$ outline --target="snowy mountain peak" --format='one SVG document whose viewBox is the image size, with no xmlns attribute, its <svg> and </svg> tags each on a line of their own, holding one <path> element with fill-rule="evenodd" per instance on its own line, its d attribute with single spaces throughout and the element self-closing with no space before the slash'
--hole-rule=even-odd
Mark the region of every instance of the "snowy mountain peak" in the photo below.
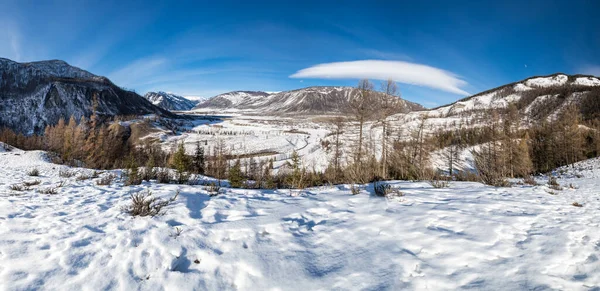
<svg viewBox="0 0 600 291">
<path fill-rule="evenodd" d="M 264 92 L 242 91 L 230 92 L 216 96 L 198 105 L 195 109 L 210 110 L 221 110 L 244 111 L 261 114 L 303 114 L 310 115 L 335 114 L 348 112 L 350 98 L 356 94 L 357 89 L 352 87 L 330 86 L 315 86 L 288 91 L 284 91 L 272 94 Z M 424 109 L 424 107 L 418 104 L 402 100 L 405 106 L 405 112 Z"/>
<path fill-rule="evenodd" d="M 192 109 L 198 103 L 193 101 L 189 100 L 182 96 L 177 95 L 173 93 L 160 91 L 158 92 L 149 92 L 144 95 L 144 97 L 153 104 L 166 110 L 177 111 L 184 111 Z"/>
</svg>

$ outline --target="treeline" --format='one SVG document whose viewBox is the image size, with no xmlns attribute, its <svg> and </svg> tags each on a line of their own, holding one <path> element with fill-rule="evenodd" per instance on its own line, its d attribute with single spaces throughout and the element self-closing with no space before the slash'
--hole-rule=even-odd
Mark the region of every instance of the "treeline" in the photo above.
<svg viewBox="0 0 600 291">
<path fill-rule="evenodd" d="M 232 187 L 249 188 L 300 188 L 329 184 L 347 183 L 351 184 L 393 179 L 402 180 L 435 180 L 439 179 L 474 180 L 497 186 L 506 185 L 506 178 L 525 177 L 535 173 L 544 173 L 561 166 L 600 155 L 600 123 L 597 118 L 584 118 L 581 109 L 572 104 L 565 104 L 558 115 L 527 127 L 523 125 L 523 112 L 514 103 L 503 109 L 483 111 L 485 126 L 471 127 L 471 120 L 453 130 L 442 130 L 431 134 L 427 126 L 428 117 L 424 114 L 419 119 L 415 128 L 406 132 L 395 131 L 388 118 L 403 108 L 400 99 L 388 97 L 400 94 L 394 81 L 381 83 L 382 94 L 372 94 L 374 85 L 369 80 L 361 80 L 356 95 L 350 98 L 351 118 L 336 117 L 330 120 L 333 130 L 321 144 L 328 154 L 327 166 L 323 172 L 305 166 L 297 152 L 293 152 L 289 161 L 275 169 L 274 160 L 232 155 L 223 140 L 218 140 L 207 153 L 198 142 L 193 154 L 188 155 L 182 143 L 169 151 L 162 149 L 159 144 L 149 139 L 140 140 L 139 136 L 152 127 L 151 120 L 122 124 L 118 122 L 100 122 L 96 116 L 76 120 L 73 116 L 67 121 L 62 119 L 55 125 L 46 127 L 43 135 L 24 136 L 5 128 L 0 130 L 0 141 L 27 150 L 44 150 L 56 153 L 58 162 L 98 169 L 126 168 L 127 184 L 138 184 L 145 180 L 156 180 L 160 182 L 195 183 L 198 175 L 208 175 L 221 181 L 227 179 Z M 473 147 L 472 152 L 477 173 L 456 170 L 466 147 Z M 436 151 L 440 152 L 446 169 L 437 172 L 431 166 L 431 154 Z M 367 126 L 380 128 L 382 135 L 376 139 L 363 134 Z M 354 126 L 358 135 L 352 140 L 344 132 Z M 162 127 L 169 122 L 156 120 Z"/>
</svg>

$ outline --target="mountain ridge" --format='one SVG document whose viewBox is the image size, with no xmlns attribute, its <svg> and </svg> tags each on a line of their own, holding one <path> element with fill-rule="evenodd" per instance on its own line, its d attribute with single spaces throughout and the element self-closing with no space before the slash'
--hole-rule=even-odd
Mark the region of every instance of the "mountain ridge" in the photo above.
<svg viewBox="0 0 600 291">
<path fill-rule="evenodd" d="M 96 113 L 101 116 L 157 114 L 162 116 L 175 117 L 170 112 L 155 106 L 136 93 L 122 89 L 105 77 L 95 75 L 85 70 L 70 65 L 63 61 L 55 60 L 20 63 L 4 58 L 0 58 L 0 127 L 4 126 L 25 134 L 42 133 L 46 126 L 56 124 L 60 118 L 68 119 L 71 115 L 78 119 L 84 116 L 88 117 L 92 115 L 93 101 L 95 95 L 98 101 Z"/>
</svg>

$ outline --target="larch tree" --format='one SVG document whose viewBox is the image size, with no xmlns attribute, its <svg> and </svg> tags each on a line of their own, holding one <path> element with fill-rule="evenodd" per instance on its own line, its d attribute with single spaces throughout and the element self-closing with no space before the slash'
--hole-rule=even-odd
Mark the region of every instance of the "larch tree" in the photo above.
<svg viewBox="0 0 600 291">
<path fill-rule="evenodd" d="M 389 79 L 381 84 L 381 90 L 383 94 L 377 94 L 378 97 L 376 101 L 377 107 L 376 111 L 377 121 L 382 126 L 381 147 L 381 164 L 380 175 L 383 179 L 387 179 L 389 142 L 388 141 L 391 135 L 388 118 L 399 112 L 403 109 L 404 105 L 399 96 L 400 93 L 396 82 L 390 79 Z"/>
<path fill-rule="evenodd" d="M 359 167 L 362 162 L 363 148 L 363 137 L 364 123 L 373 115 L 373 85 L 367 78 L 359 81 L 357 88 L 357 94 L 351 97 L 349 104 L 355 119 L 358 123 L 359 134 L 357 142 L 357 146 L 354 164 Z"/>
</svg>

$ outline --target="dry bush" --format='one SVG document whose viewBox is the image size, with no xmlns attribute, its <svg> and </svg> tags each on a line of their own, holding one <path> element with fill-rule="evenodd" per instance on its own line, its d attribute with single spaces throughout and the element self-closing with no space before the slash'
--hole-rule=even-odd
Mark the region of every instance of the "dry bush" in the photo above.
<svg viewBox="0 0 600 291">
<path fill-rule="evenodd" d="M 138 172 L 132 171 L 128 171 L 123 177 L 123 182 L 125 186 L 138 185 L 140 185 L 143 181 L 142 176 L 137 173 Z"/>
<path fill-rule="evenodd" d="M 53 195 L 58 193 L 58 187 L 48 187 L 46 188 L 38 189 L 38 192 L 42 194 L 48 194 Z"/>
<path fill-rule="evenodd" d="M 215 183 L 213 182 L 206 186 L 205 189 L 209 194 L 209 196 L 216 196 L 219 194 L 220 194 L 221 187 Z"/>
<path fill-rule="evenodd" d="M 27 175 L 31 176 L 35 176 L 35 177 L 39 176 L 40 173 L 38 169 L 36 168 L 33 169 L 27 172 Z"/>
<path fill-rule="evenodd" d="M 168 205 L 172 202 L 176 200 L 179 194 L 179 189 L 173 197 L 167 200 L 163 200 L 152 196 L 152 193 L 149 189 L 145 192 L 139 192 L 131 195 L 131 204 L 123 209 L 123 210 L 133 216 L 153 216 L 160 215 L 163 208 Z"/>
<path fill-rule="evenodd" d="M 97 181 L 96 180 L 96 184 L 100 186 L 104 186 L 112 184 L 113 180 L 117 177 L 113 174 L 111 173 L 107 175 L 106 175 Z"/>
<path fill-rule="evenodd" d="M 66 169 L 64 170 L 60 170 L 59 172 L 59 176 L 63 178 L 69 178 L 74 176 L 77 174 L 73 171 L 71 171 Z"/>
<path fill-rule="evenodd" d="M 548 185 L 551 189 L 559 191 L 563 189 L 558 182 L 556 178 L 557 177 L 550 176 L 548 181 Z"/>
<path fill-rule="evenodd" d="M 572 206 L 579 207 L 583 207 L 583 205 L 577 202 L 573 202 L 572 205 Z"/>
<path fill-rule="evenodd" d="M 159 168 L 156 172 L 156 179 L 158 183 L 168 184 L 171 180 L 171 176 L 169 170 L 164 168 Z"/>
<path fill-rule="evenodd" d="M 9 186 L 9 189 L 15 191 L 26 191 L 30 190 L 30 188 L 20 184 L 16 184 Z"/>
<path fill-rule="evenodd" d="M 534 186 L 538 185 L 537 184 L 537 183 L 533 177 L 534 176 L 528 176 L 524 178 L 523 179 L 523 183 L 526 184 Z"/>
<path fill-rule="evenodd" d="M 481 180 L 477 174 L 473 172 L 467 171 L 458 171 L 454 176 L 457 182 L 458 181 L 480 182 Z"/>
<path fill-rule="evenodd" d="M 375 182 L 374 185 L 374 192 L 376 196 L 383 197 L 404 196 L 404 194 L 397 188 L 393 188 L 391 185 L 379 182 Z"/>
<path fill-rule="evenodd" d="M 569 185 L 570 190 L 571 189 L 577 189 L 579 188 L 575 185 L 571 183 Z"/>
<path fill-rule="evenodd" d="M 359 194 L 361 190 L 360 187 L 354 184 L 353 183 L 350 187 L 351 193 L 353 195 L 355 195 Z"/>
<path fill-rule="evenodd" d="M 29 187 L 37 185 L 38 185 L 42 182 L 39 180 L 35 180 L 33 181 L 29 181 L 23 182 L 23 184 L 25 187 Z"/>
<path fill-rule="evenodd" d="M 432 187 L 437 188 L 448 188 L 449 186 L 450 185 L 448 180 L 445 180 L 438 177 L 434 177 L 434 178 L 428 181 L 428 182 Z"/>
</svg>

